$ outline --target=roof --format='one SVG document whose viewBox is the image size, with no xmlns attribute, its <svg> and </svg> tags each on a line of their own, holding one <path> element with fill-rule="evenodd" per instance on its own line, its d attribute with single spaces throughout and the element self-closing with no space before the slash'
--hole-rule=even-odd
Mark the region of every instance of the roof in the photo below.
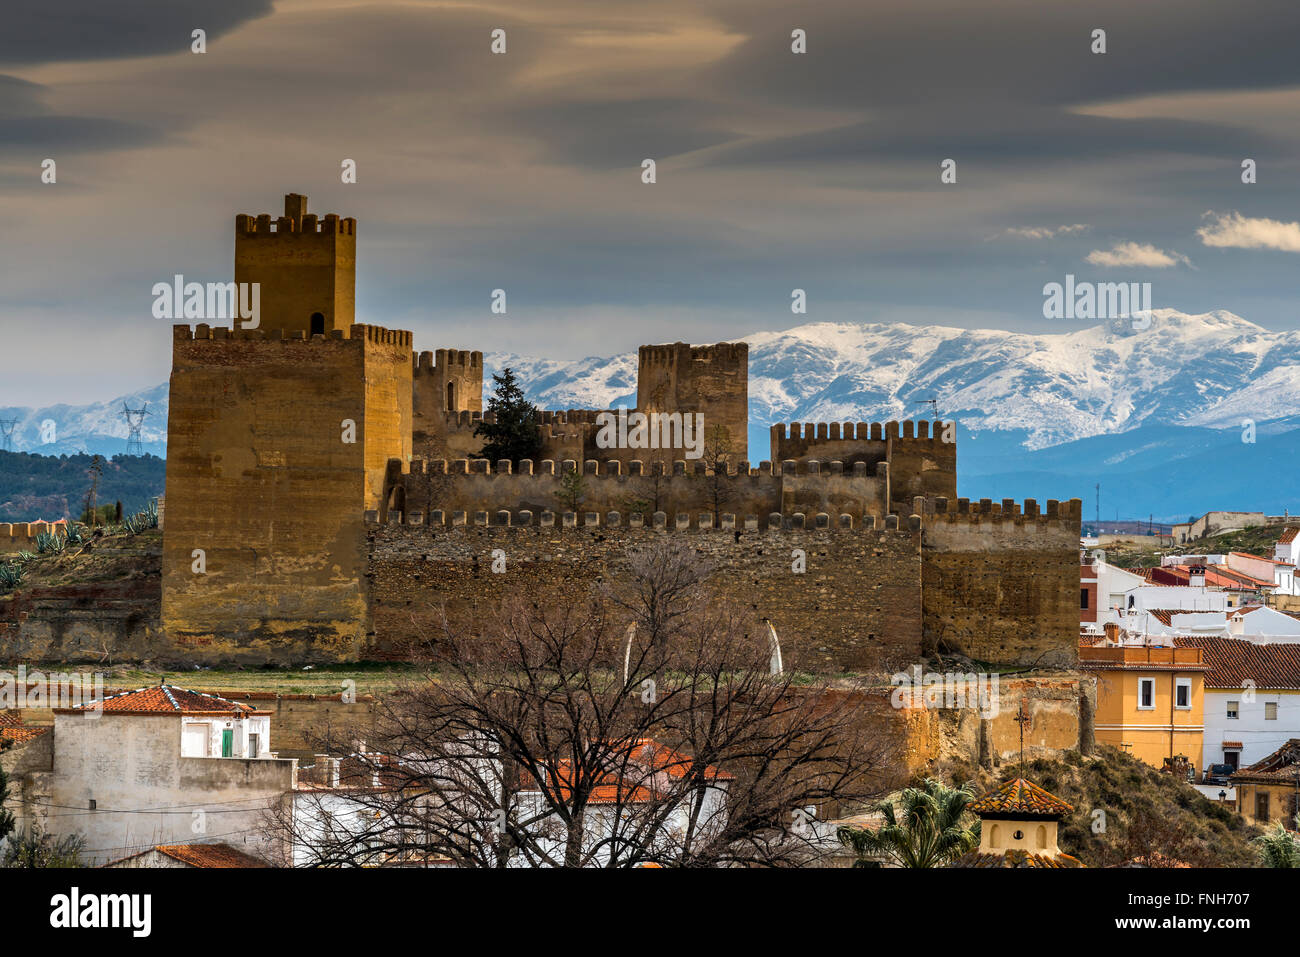
<svg viewBox="0 0 1300 957">
<path fill-rule="evenodd" d="M 1292 526 L 1288 526 L 1283 531 L 1278 541 L 1281 544 L 1289 543 L 1295 540 L 1298 532 L 1300 534 L 1300 527 Z"/>
<path fill-rule="evenodd" d="M 189 866 L 199 868 L 266 868 L 270 866 L 265 862 L 225 844 L 182 844 L 178 845 L 159 845 L 146 851 L 111 862 L 109 866 L 137 858 L 152 852 L 157 852 Z"/>
<path fill-rule="evenodd" d="M 1245 682 L 1250 680 L 1256 689 L 1279 690 L 1300 690 L 1300 643 L 1259 644 L 1241 639 L 1216 636 L 1174 636 L 1173 641 L 1176 648 L 1201 648 L 1203 662 L 1209 666 L 1204 674 L 1204 684 L 1207 689 L 1235 690 L 1246 687 Z"/>
<path fill-rule="evenodd" d="M 1076 868 L 1084 866 L 1079 859 L 1064 853 L 1054 856 L 1035 853 L 1019 849 L 1010 849 L 1003 853 L 971 851 L 952 862 L 949 866 L 959 868 Z"/>
<path fill-rule="evenodd" d="M 0 710 L 0 741 L 6 741 L 16 744 L 24 744 L 50 731 L 51 727 L 29 727 L 23 725 L 20 710 Z"/>
<path fill-rule="evenodd" d="M 1300 773 L 1300 738 L 1291 738 L 1276 751 L 1257 762 L 1232 774 L 1229 779 L 1234 785 L 1239 782 L 1272 783 L 1282 783 L 1293 784 Z"/>
<path fill-rule="evenodd" d="M 625 752 L 612 751 L 605 757 L 619 766 L 604 772 L 575 773 L 570 760 L 558 761 L 549 771 L 550 783 L 560 800 L 570 800 L 572 785 L 580 781 L 590 788 L 588 804 L 643 803 L 661 799 L 673 793 L 672 787 L 664 787 L 663 777 L 681 780 L 697 772 L 707 783 L 732 780 L 734 775 L 708 765 L 698 766 L 693 759 L 651 738 L 641 738 L 629 743 Z M 525 783 L 521 790 L 537 790 L 531 783 Z M 621 760 L 626 754 L 626 764 Z"/>
<path fill-rule="evenodd" d="M 13 709 L 0 709 L 0 728 L 16 727 L 21 725 L 21 713 Z"/>
<path fill-rule="evenodd" d="M 222 716 L 233 715 L 245 716 L 258 715 L 270 715 L 270 711 L 258 711 L 246 704 L 229 700 L 218 696 L 163 684 L 108 696 L 100 701 L 95 701 L 68 709 L 55 709 L 57 714 L 99 708 L 105 713 L 218 715 Z"/>
<path fill-rule="evenodd" d="M 1073 813 L 1073 807 L 1031 782 L 1019 777 L 1005 783 L 969 805 L 967 809 L 981 817 L 1003 817 L 1007 818 L 1030 817 L 1058 818 Z"/>
</svg>

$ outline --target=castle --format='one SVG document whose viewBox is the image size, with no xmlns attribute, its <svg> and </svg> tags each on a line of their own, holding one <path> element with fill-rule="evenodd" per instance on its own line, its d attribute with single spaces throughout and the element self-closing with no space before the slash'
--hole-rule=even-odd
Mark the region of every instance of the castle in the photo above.
<svg viewBox="0 0 1300 957">
<path fill-rule="evenodd" d="M 959 651 L 981 661 L 1071 666 L 1077 661 L 1079 501 L 972 502 L 956 497 L 956 448 L 952 426 L 941 422 L 823 423 L 772 426 L 770 460 L 750 462 L 748 444 L 748 348 L 745 343 L 648 345 L 639 351 L 638 411 L 700 416 L 713 441 L 711 455 L 691 460 L 667 450 L 601 447 L 597 410 L 541 411 L 542 452 L 533 462 L 486 462 L 474 430 L 483 417 L 483 354 L 456 349 L 414 352 L 411 332 L 355 322 L 356 223 L 354 219 L 308 214 L 306 196 L 289 194 L 283 216 L 236 216 L 235 282 L 261 284 L 261 309 L 256 328 L 174 327 L 162 569 L 162 631 L 170 651 L 193 663 L 342 661 L 397 656 L 445 610 L 468 627 L 480 627 L 490 603 L 520 590 L 559 602 L 624 566 L 629 547 L 662 534 L 689 536 L 693 548 L 712 557 L 727 591 L 775 624 L 795 666 L 821 672 L 868 671 L 905 665 L 934 650 Z M 490 570 L 498 550 L 506 558 L 504 571 Z M 580 493 L 562 477 L 581 472 Z"/>
</svg>

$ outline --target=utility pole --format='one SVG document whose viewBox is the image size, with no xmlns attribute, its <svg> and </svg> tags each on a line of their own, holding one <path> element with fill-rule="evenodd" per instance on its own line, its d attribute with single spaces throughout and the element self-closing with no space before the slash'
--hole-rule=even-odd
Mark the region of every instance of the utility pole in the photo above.
<svg viewBox="0 0 1300 957">
<path fill-rule="evenodd" d="M 1099 529 L 1100 525 L 1100 485 L 1098 482 L 1095 486 L 1096 494 L 1096 522 Z"/>
<path fill-rule="evenodd" d="M 1025 726 L 1031 721 L 1027 709 L 1027 701 L 1022 697 L 1021 707 L 1014 721 L 1019 725 L 1021 775 L 1023 776 L 1025 764 L 1024 747 L 1024 738 Z"/>
<path fill-rule="evenodd" d="M 12 436 L 20 420 L 16 418 L 11 419 L 0 419 L 0 438 L 3 438 L 4 451 L 13 451 L 12 442 Z"/>
</svg>

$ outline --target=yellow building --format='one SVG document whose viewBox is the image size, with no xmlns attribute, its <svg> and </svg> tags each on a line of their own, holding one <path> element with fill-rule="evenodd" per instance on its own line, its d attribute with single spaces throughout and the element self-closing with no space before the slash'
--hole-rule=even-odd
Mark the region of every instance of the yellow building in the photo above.
<svg viewBox="0 0 1300 957">
<path fill-rule="evenodd" d="M 1195 765 L 1200 759 L 1203 745 L 1204 665 L 1200 648 L 1124 646 L 1081 646 L 1079 668 L 1097 679 L 1097 702 L 1094 719 L 1096 742 L 1116 746 L 1158 769 L 1168 757 L 1185 756 Z"/>
<path fill-rule="evenodd" d="M 1300 810 L 1300 738 L 1292 738 L 1271 755 L 1233 774 L 1229 780 L 1236 789 L 1237 809 L 1247 823 L 1265 827 L 1280 820 L 1288 829 L 1297 829 L 1296 817 Z"/>
</svg>

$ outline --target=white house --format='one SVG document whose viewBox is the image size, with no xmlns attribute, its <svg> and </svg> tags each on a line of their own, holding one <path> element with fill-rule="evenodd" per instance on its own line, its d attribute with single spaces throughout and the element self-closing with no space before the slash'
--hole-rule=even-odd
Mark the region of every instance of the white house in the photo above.
<svg viewBox="0 0 1300 957">
<path fill-rule="evenodd" d="M 1300 643 L 1259 644 L 1231 638 L 1186 636 L 1173 639 L 1176 647 L 1199 647 L 1209 668 L 1204 675 L 1203 740 L 1202 770 L 1213 764 L 1227 764 L 1234 768 L 1245 767 L 1273 753 L 1289 739 L 1300 737 Z"/>
<path fill-rule="evenodd" d="M 57 836 L 76 832 L 86 839 L 83 857 L 91 865 L 119 859 L 162 845 L 221 843 L 261 858 L 273 852 L 271 838 L 264 828 L 264 814 L 294 788 L 296 760 L 278 758 L 269 751 L 270 713 L 219 697 L 163 684 L 107 697 L 76 708 L 55 708 L 47 796 L 43 803 L 56 810 L 48 815 L 48 830 Z"/>
</svg>

